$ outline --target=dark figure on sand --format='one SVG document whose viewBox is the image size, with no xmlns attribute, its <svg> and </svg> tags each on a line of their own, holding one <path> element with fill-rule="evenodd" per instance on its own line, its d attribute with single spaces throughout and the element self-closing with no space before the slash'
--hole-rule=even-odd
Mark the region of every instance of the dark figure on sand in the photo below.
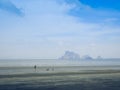
<svg viewBox="0 0 120 90">
<path fill-rule="evenodd" d="M 49 71 L 49 68 L 47 68 L 46 71 Z"/>
<path fill-rule="evenodd" d="M 35 71 L 37 67 L 35 64 L 34 67 Z"/>
</svg>

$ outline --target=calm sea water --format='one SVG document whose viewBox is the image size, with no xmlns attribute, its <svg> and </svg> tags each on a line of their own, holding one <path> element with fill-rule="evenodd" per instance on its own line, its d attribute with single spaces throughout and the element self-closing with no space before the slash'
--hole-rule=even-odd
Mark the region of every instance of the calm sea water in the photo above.
<svg viewBox="0 0 120 90">
<path fill-rule="evenodd" d="M 53 59 L 55 60 L 49 59 L 8 59 L 6 60 L 0 60 L 0 67 L 15 66 L 31 66 L 35 65 L 42 66 L 96 66 L 101 65 L 99 66 L 114 65 L 120 65 L 120 59 L 114 59 L 102 60 L 104 59 L 100 60 L 59 60 L 55 59 L 57 60 Z"/>
<path fill-rule="evenodd" d="M 69 76 L 71 75 L 64 76 L 66 75 L 56 76 L 46 76 L 38 77 L 34 76 L 22 77 L 17 77 L 17 76 L 10 78 L 6 77 L 2 78 L 1 76 L 0 85 L 0 90 L 120 90 L 120 74 L 117 75 L 113 73 L 112 74 L 111 76 L 108 74 L 104 76 L 99 76 L 99 74 L 89 75 L 73 75 Z M 0 75 L 5 76 L 6 73 L 6 75 L 15 74 L 34 73 L 43 73 L 47 72 L 48 73 L 58 72 L 77 71 L 82 71 L 82 72 L 87 70 L 88 72 L 91 70 L 114 70 L 112 69 L 118 70 L 116 69 L 120 70 L 120 60 L 114 60 L 116 59 L 110 60 L 82 60 L 76 61 L 78 60 L 73 61 L 63 60 L 43 60 L 29 59 L 25 60 L 21 59 L 22 60 L 18 59 L 19 60 L 0 60 Z M 36 70 L 32 67 L 35 65 L 37 65 L 37 69 Z M 48 69 L 49 67 L 49 71 L 45 71 Z M 54 67 L 54 71 L 53 69 Z"/>
<path fill-rule="evenodd" d="M 47 72 L 48 73 L 47 69 L 49 68 L 50 70 L 48 71 L 53 72 L 66 72 L 75 71 L 76 73 L 76 71 L 93 70 L 120 70 L 120 60 L 73 60 L 75 61 L 69 60 L 70 61 L 66 60 L 46 60 L 30 59 L 22 60 L 24 59 L 19 59 L 17 60 L 0 60 L 0 74 L 11 74 L 28 73 L 33 73 L 37 72 L 38 73 L 43 73 Z M 35 66 L 33 65 L 37 65 L 37 67 L 36 72 L 35 69 L 33 67 Z"/>
</svg>

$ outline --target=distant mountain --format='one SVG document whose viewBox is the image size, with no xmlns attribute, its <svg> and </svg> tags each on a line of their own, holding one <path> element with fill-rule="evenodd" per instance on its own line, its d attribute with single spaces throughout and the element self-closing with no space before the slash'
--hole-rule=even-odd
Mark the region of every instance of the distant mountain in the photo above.
<svg viewBox="0 0 120 90">
<path fill-rule="evenodd" d="M 104 58 L 100 57 L 102 56 L 98 56 L 96 59 L 100 60 Z"/>
<path fill-rule="evenodd" d="M 81 58 L 87 60 L 92 60 L 94 58 L 90 57 L 92 56 L 86 55 Z"/>
<path fill-rule="evenodd" d="M 79 60 L 80 58 L 79 54 L 76 53 L 71 51 L 66 51 L 64 55 L 58 59 L 65 60 Z"/>
</svg>

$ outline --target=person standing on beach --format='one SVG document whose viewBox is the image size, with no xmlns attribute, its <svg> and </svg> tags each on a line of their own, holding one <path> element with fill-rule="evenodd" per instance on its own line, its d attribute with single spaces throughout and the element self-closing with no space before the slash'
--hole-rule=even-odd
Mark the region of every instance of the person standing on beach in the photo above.
<svg viewBox="0 0 120 90">
<path fill-rule="evenodd" d="M 34 67 L 35 71 L 37 67 L 35 64 Z"/>
</svg>

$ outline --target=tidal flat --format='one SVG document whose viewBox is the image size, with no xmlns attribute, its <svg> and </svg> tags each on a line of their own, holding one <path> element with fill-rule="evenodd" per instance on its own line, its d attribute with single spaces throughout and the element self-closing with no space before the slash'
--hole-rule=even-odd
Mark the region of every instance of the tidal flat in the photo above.
<svg viewBox="0 0 120 90">
<path fill-rule="evenodd" d="M 89 68 L 84 66 L 83 68 L 88 68 L 88 70 L 86 69 L 77 69 L 76 71 L 76 68 L 81 68 L 79 67 L 73 67 L 73 65 L 70 69 L 70 65 L 69 67 L 54 67 L 54 70 L 53 67 L 49 67 L 49 71 L 48 69 L 47 71 L 48 67 L 39 67 L 35 70 L 31 67 L 4 67 L 0 68 L 1 72 L 3 70 L 0 75 L 0 90 L 120 90 L 120 70 L 118 69 L 112 69 L 107 67 L 106 69 L 101 69 L 104 67 L 93 67 Z M 12 71 L 8 73 L 7 70 L 13 69 L 12 70 Z M 32 70 L 27 72 L 27 69 Z M 22 68 L 23 70 L 23 71 L 21 70 Z M 16 74 L 15 72 L 16 70 Z M 24 70 L 24 74 L 23 72 Z M 13 72 L 15 73 L 12 73 Z"/>
</svg>

